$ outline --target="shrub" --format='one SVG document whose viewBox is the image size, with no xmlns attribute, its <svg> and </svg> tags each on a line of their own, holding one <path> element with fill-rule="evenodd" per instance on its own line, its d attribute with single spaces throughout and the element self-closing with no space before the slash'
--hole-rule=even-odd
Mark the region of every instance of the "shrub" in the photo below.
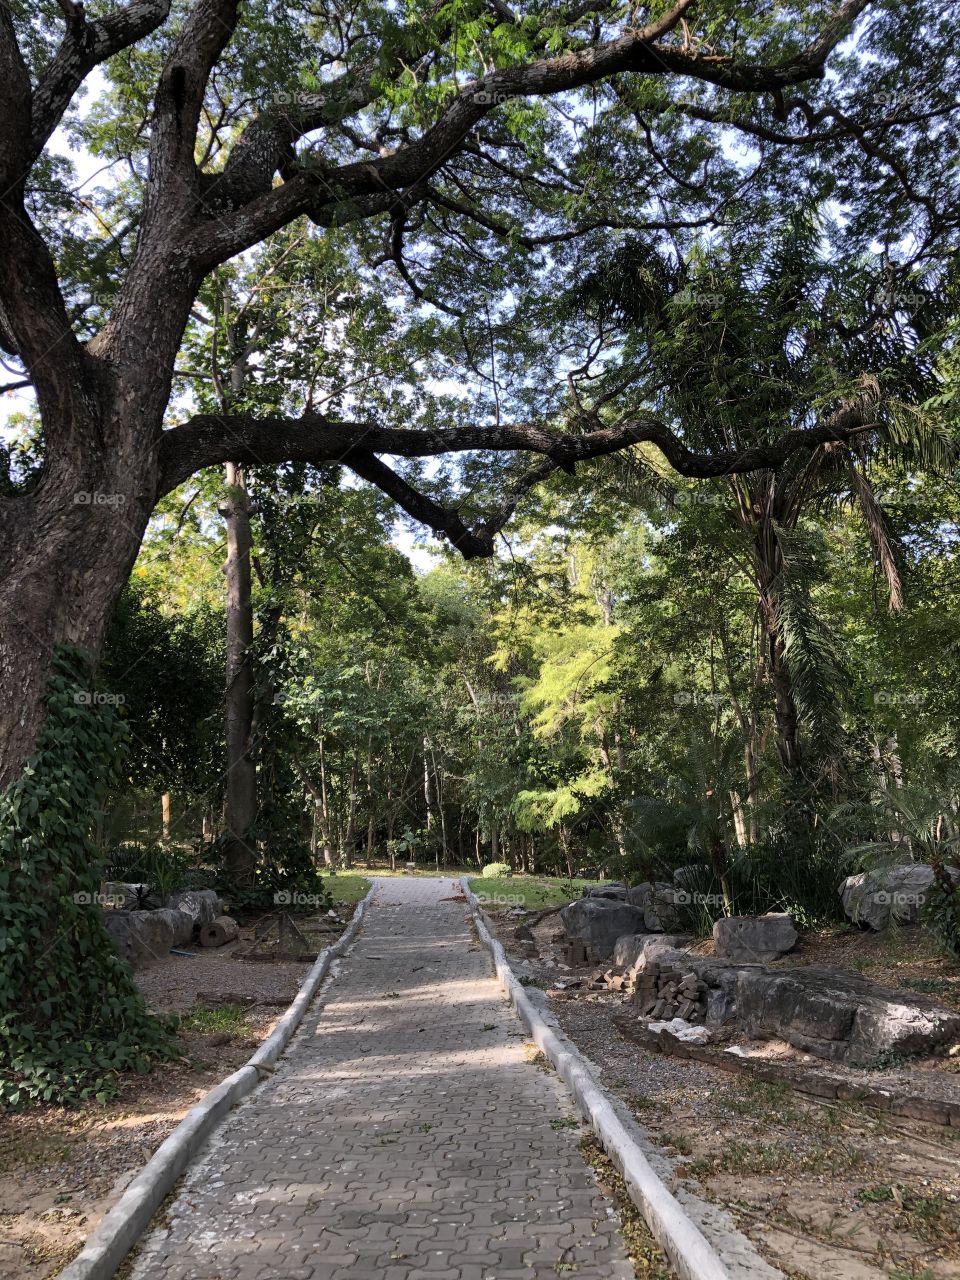
<svg viewBox="0 0 960 1280">
<path fill-rule="evenodd" d="M 146 885 L 148 890 L 142 896 L 161 907 L 171 895 L 184 887 L 193 860 L 187 852 L 175 844 L 162 842 L 116 849 L 107 858 L 107 868 L 109 880 Z"/>
<path fill-rule="evenodd" d="M 488 878 L 508 877 L 512 875 L 512 869 L 509 864 L 501 862 L 492 862 L 484 866 L 482 870 L 482 876 Z"/>
<path fill-rule="evenodd" d="M 264 860 L 255 870 L 253 883 L 239 885 L 230 880 L 221 869 L 216 876 L 215 887 L 229 907 L 232 914 L 241 917 L 275 911 L 280 906 L 289 913 L 304 912 L 311 914 L 332 908 L 333 900 L 326 882 L 316 866 L 308 848 L 296 837 L 291 838 L 272 831 L 263 831 L 262 840 L 265 847 Z M 223 840 L 214 849 L 212 856 L 216 859 L 223 853 Z"/>
<path fill-rule="evenodd" d="M 929 890 L 925 913 L 925 920 L 940 941 L 946 951 L 954 957 L 960 958 L 960 885 L 955 885 L 941 862 L 934 865 L 934 881 Z"/>
</svg>

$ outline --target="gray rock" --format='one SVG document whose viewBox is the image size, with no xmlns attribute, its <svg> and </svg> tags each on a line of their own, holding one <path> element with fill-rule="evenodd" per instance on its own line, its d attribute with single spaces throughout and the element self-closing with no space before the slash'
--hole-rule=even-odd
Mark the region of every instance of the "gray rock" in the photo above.
<svg viewBox="0 0 960 1280">
<path fill-rule="evenodd" d="M 642 954 L 645 961 L 655 960 L 660 961 L 672 955 L 681 956 L 684 950 L 694 942 L 692 935 L 680 934 L 653 934 L 646 937 L 642 950 Z"/>
<path fill-rule="evenodd" d="M 669 935 L 646 933 L 638 933 L 618 938 L 614 950 L 614 962 L 616 966 L 629 967 L 642 959 L 644 964 L 651 959 L 660 959 L 662 954 L 688 946 L 694 939 L 689 935 Z"/>
<path fill-rule="evenodd" d="M 785 913 L 770 913 L 759 917 L 724 917 L 714 922 L 713 933 L 717 956 L 731 961 L 765 963 L 775 960 L 792 949 L 798 939 L 798 934 L 791 917 Z"/>
<path fill-rule="evenodd" d="M 634 934 L 643 929 L 644 913 L 641 909 L 624 902 L 608 898 L 582 898 L 569 904 L 559 913 L 568 937 L 572 940 L 580 940 L 590 945 L 599 959 L 612 956 L 617 939 L 628 934 Z"/>
<path fill-rule="evenodd" d="M 621 882 L 612 882 L 593 887 L 584 887 L 583 896 L 587 898 L 626 900 L 628 891 L 626 885 Z"/>
<path fill-rule="evenodd" d="M 190 915 L 196 927 L 206 924 L 222 913 L 223 903 L 215 890 L 205 889 L 203 890 L 181 890 L 169 897 L 165 903 L 166 907 L 183 911 Z"/>
<path fill-rule="evenodd" d="M 628 889 L 627 896 L 627 901 L 631 904 L 643 908 L 649 904 L 655 886 L 650 882 L 643 882 L 632 886 Z"/>
<path fill-rule="evenodd" d="M 155 909 L 162 905 L 156 898 L 151 895 L 150 886 L 144 883 L 107 882 L 104 886 L 104 894 L 115 906 L 125 910 L 140 910 Z"/>
<path fill-rule="evenodd" d="M 187 912 L 168 908 L 161 908 L 156 910 L 130 912 L 113 910 L 104 912 L 104 923 L 120 954 L 135 969 L 143 968 L 167 956 L 172 947 L 187 944 L 192 940 L 194 921 Z"/>
<path fill-rule="evenodd" d="M 676 928 L 681 924 L 677 908 L 682 901 L 682 891 L 678 890 L 673 884 L 665 882 L 643 882 L 630 888 L 627 894 L 627 901 L 631 904 L 642 908 L 644 912 L 644 927 L 647 932 L 659 932 Z"/>
<path fill-rule="evenodd" d="M 762 1038 L 780 1037 L 798 1048 L 835 1061 L 859 1064 L 883 1054 L 908 1055 L 930 1051 L 960 1038 L 960 1014 L 925 997 L 882 987 L 856 973 L 813 967 L 774 971 L 755 969 L 741 970 L 737 977 L 736 1016 L 747 1035 Z"/>
<path fill-rule="evenodd" d="M 615 966 L 627 968 L 634 964 L 643 953 L 643 943 L 650 935 L 643 933 L 635 933 L 622 936 L 616 940 L 613 953 L 613 959 Z"/>
<path fill-rule="evenodd" d="M 920 922 L 921 914 L 934 879 L 933 868 L 926 864 L 912 863 L 872 870 L 847 877 L 841 884 L 838 891 L 841 897 L 845 913 L 855 923 L 865 925 L 878 931 L 888 928 L 892 924 L 916 924 Z M 960 870 L 952 867 L 947 869 L 955 884 L 960 878 Z"/>
<path fill-rule="evenodd" d="M 810 966 L 774 970 L 757 964 L 732 964 L 713 958 L 666 950 L 656 957 L 658 961 L 696 973 L 706 986 L 706 1026 L 734 1026 L 746 1036 L 762 1039 L 783 1039 L 795 1047 L 832 1061 L 858 1065 L 884 1054 L 911 1055 L 933 1052 L 960 1039 L 960 1013 L 935 1003 L 930 997 L 883 987 L 857 973 Z"/>
</svg>

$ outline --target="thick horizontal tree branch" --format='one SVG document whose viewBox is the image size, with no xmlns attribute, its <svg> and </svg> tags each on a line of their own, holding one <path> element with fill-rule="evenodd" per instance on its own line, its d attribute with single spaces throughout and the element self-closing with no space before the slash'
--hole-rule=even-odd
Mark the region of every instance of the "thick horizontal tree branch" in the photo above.
<svg viewBox="0 0 960 1280">
<path fill-rule="evenodd" d="M 843 407 L 821 426 L 791 430 L 778 439 L 745 449 L 703 453 L 690 450 L 677 435 L 656 418 L 633 415 L 611 427 L 594 424 L 583 433 L 553 431 L 534 424 L 454 427 L 434 430 L 385 428 L 370 424 L 335 422 L 318 414 L 297 420 L 225 415 L 201 415 L 163 433 L 159 443 L 159 498 L 198 470 L 230 461 L 243 465 L 272 464 L 294 461 L 318 464 L 342 462 L 356 470 L 371 466 L 371 456 L 428 457 L 460 452 L 515 452 L 541 454 L 553 467 L 572 468 L 578 461 L 603 456 L 643 443 L 653 443 L 678 473 L 700 479 L 778 467 L 792 453 L 833 441 L 845 441 L 880 427 L 866 401 Z M 542 475 L 534 475 L 528 482 L 521 479 L 516 500 Z"/>
</svg>

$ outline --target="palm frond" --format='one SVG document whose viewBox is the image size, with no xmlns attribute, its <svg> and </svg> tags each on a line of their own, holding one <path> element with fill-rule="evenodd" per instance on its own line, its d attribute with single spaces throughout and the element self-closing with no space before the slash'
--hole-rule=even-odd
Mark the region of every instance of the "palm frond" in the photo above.
<svg viewBox="0 0 960 1280">
<path fill-rule="evenodd" d="M 883 433 L 883 447 L 897 463 L 918 466 L 940 473 L 947 471 L 957 460 L 957 442 L 945 418 L 927 405 L 909 404 L 899 400 L 889 400 L 887 404 L 887 419 Z"/>
<path fill-rule="evenodd" d="M 891 612 L 898 612 L 903 606 L 903 594 L 898 562 L 897 547 L 889 532 L 885 516 L 868 478 L 857 464 L 853 456 L 848 454 L 847 460 L 852 492 L 861 512 L 874 555 L 883 573 L 887 584 L 888 604 Z"/>
</svg>

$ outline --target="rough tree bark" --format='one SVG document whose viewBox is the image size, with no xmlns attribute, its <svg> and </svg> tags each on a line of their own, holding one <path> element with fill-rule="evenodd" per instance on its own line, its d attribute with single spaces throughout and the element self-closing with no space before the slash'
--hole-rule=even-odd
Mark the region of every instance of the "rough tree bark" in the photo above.
<svg viewBox="0 0 960 1280">
<path fill-rule="evenodd" d="M 251 554 L 252 539 L 249 501 L 242 469 L 228 462 L 225 475 L 226 499 L 220 509 L 225 521 L 227 552 L 224 568 L 226 579 L 226 650 L 225 729 L 226 769 L 224 792 L 225 865 L 230 877 L 240 883 L 250 882 L 256 865 L 256 851 L 251 832 L 257 818 L 257 770 L 252 750 L 255 680 L 252 659 L 253 625 Z"/>
</svg>

